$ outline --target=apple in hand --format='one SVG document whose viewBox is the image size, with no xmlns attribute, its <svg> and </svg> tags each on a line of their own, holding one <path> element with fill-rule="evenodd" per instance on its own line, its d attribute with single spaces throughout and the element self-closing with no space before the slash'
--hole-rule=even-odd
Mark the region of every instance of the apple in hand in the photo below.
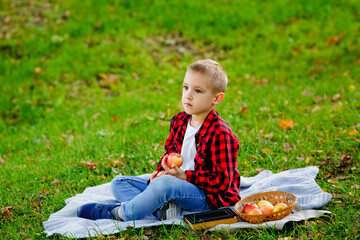
<svg viewBox="0 0 360 240">
<path fill-rule="evenodd" d="M 245 205 L 242 210 L 243 213 L 248 214 L 251 210 L 256 209 L 258 209 L 258 206 L 253 204 L 245 204 Z"/>
<path fill-rule="evenodd" d="M 265 200 L 262 200 L 257 203 L 259 204 L 257 204 L 262 213 L 266 214 L 274 212 L 273 211 L 274 207 L 269 201 Z"/>
<path fill-rule="evenodd" d="M 174 164 L 178 167 L 181 167 L 183 163 L 183 157 L 178 153 L 170 153 L 167 158 L 166 161 L 167 166 L 171 169 Z"/>
<path fill-rule="evenodd" d="M 166 174 L 166 171 L 162 171 L 158 172 L 159 173 L 155 176 L 158 177 L 159 177 Z"/>
<path fill-rule="evenodd" d="M 274 207 L 273 212 L 281 211 L 282 210 L 288 207 L 288 205 L 284 203 L 277 203 Z"/>
</svg>

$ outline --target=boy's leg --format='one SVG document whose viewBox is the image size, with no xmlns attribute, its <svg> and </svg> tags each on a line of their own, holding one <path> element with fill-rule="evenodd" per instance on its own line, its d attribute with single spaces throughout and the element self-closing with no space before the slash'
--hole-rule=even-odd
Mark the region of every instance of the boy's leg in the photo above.
<svg viewBox="0 0 360 240">
<path fill-rule="evenodd" d="M 146 189 L 131 200 L 127 202 L 122 203 L 120 210 L 121 216 L 125 221 L 136 220 L 140 219 L 147 215 L 151 214 L 166 203 L 175 203 L 182 208 L 191 211 L 201 211 L 210 209 L 206 200 L 206 196 L 202 190 L 196 186 L 184 180 L 179 179 L 170 175 L 163 175 L 162 177 L 156 178 L 148 185 Z"/>
<path fill-rule="evenodd" d="M 142 192 L 146 189 L 148 185 L 147 184 L 148 178 L 146 178 L 135 176 L 118 176 L 113 179 L 111 183 L 111 187 L 113 194 L 118 201 L 120 202 L 124 202 L 129 201 Z"/>
</svg>

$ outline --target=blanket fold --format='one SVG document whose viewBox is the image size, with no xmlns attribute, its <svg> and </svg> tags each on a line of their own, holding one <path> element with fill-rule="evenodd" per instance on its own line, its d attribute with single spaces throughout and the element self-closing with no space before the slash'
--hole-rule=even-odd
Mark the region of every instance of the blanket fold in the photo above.
<svg viewBox="0 0 360 240">
<path fill-rule="evenodd" d="M 155 226 L 165 224 L 184 224 L 182 216 L 164 221 L 159 221 L 153 216 L 147 216 L 140 220 L 125 222 L 105 219 L 94 221 L 77 217 L 76 213 L 78 208 L 82 205 L 91 202 L 106 203 L 116 202 L 111 192 L 110 183 L 106 183 L 101 185 L 86 188 L 84 192 L 75 196 L 65 200 L 66 206 L 59 211 L 50 215 L 49 219 L 43 223 L 45 229 L 44 233 L 48 236 L 56 234 L 66 237 L 81 238 L 97 236 L 99 234 L 113 234 L 125 230 L 129 226 L 136 228 Z M 316 166 L 289 170 L 273 174 L 270 170 L 265 170 L 253 177 L 241 177 L 241 189 L 240 194 L 242 198 L 258 193 L 269 191 L 282 191 L 290 193 L 294 195 L 298 198 L 298 203 L 302 210 L 283 219 L 284 221 L 275 226 L 281 228 L 286 222 L 291 221 L 295 218 L 301 220 L 309 217 L 314 217 L 330 212 L 319 210 L 310 210 L 314 208 L 319 208 L 331 200 L 331 194 L 324 192 L 318 185 L 315 180 L 319 170 Z M 237 228 L 254 227 L 259 225 L 243 222 L 239 222 L 228 226 L 233 230 Z M 274 222 L 263 225 L 270 227 L 274 226 Z"/>
</svg>

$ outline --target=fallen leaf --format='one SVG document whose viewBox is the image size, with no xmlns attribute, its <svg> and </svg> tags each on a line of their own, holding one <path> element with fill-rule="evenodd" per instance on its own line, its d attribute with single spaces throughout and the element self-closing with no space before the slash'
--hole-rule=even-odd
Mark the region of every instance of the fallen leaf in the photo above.
<svg viewBox="0 0 360 240">
<path fill-rule="evenodd" d="M 0 163 L 6 163 L 6 162 L 2 157 L 0 154 Z"/>
<path fill-rule="evenodd" d="M 357 130 L 354 129 L 354 130 L 349 131 L 347 134 L 351 136 L 354 136 L 358 134 Z"/>
<path fill-rule="evenodd" d="M 351 163 L 352 157 L 351 155 L 347 153 L 343 153 L 342 156 L 341 160 L 341 164 L 346 165 Z"/>
<path fill-rule="evenodd" d="M 294 126 L 293 120 L 291 119 L 285 119 L 281 120 L 281 121 L 279 125 L 280 130 L 289 130 L 293 128 Z"/>
<path fill-rule="evenodd" d="M 157 163 L 153 160 L 149 160 L 148 163 L 152 166 L 153 166 Z"/>
<path fill-rule="evenodd" d="M 264 170 L 266 169 L 263 168 L 256 168 L 255 171 L 257 174 L 263 171 Z"/>
<path fill-rule="evenodd" d="M 343 105 L 341 101 L 333 103 L 333 109 L 336 110 L 342 108 Z"/>
<path fill-rule="evenodd" d="M 168 125 L 169 125 L 169 122 L 159 119 L 158 118 L 158 122 L 161 127 Z"/>
<path fill-rule="evenodd" d="M 108 75 L 104 73 L 100 73 L 96 76 L 101 79 L 98 84 L 99 84 L 100 87 L 104 88 L 108 88 L 112 85 L 114 85 L 118 83 L 118 75 L 114 74 L 110 74 Z"/>
<path fill-rule="evenodd" d="M 97 163 L 95 163 L 90 160 L 88 162 L 82 161 L 81 163 L 85 164 L 86 168 L 92 170 L 96 172 L 100 172 L 99 171 L 96 167 Z"/>
<path fill-rule="evenodd" d="M 297 160 L 300 161 L 304 161 L 305 159 L 305 157 L 297 157 Z"/>
<path fill-rule="evenodd" d="M 339 94 L 335 94 L 331 99 L 333 101 L 339 100 L 341 98 L 341 94 L 337 93 Z"/>
<path fill-rule="evenodd" d="M 271 149 L 267 148 L 263 148 L 265 149 L 262 149 L 262 152 L 267 154 L 271 152 Z"/>
<path fill-rule="evenodd" d="M 249 155 L 250 160 L 256 160 L 256 157 L 251 155 Z"/>
<path fill-rule="evenodd" d="M 113 166 L 120 167 L 125 165 L 121 160 L 117 159 L 112 159 L 111 163 Z"/>
<path fill-rule="evenodd" d="M 328 44 L 331 45 L 338 44 L 344 37 L 344 33 L 340 32 L 338 36 L 331 36 L 328 40 Z"/>
<path fill-rule="evenodd" d="M 120 117 L 118 116 L 113 116 L 115 115 L 111 116 L 111 121 L 116 122 L 120 120 Z"/>
<path fill-rule="evenodd" d="M 272 110 L 270 108 L 266 107 L 261 107 L 260 110 L 260 112 L 269 112 Z"/>
<path fill-rule="evenodd" d="M 245 105 L 243 106 L 239 109 L 238 113 L 243 113 L 244 114 L 248 112 L 248 107 Z"/>
<path fill-rule="evenodd" d="M 150 236 L 154 235 L 153 231 L 150 229 L 146 230 L 144 233 L 144 235 L 149 236 Z"/>
<path fill-rule="evenodd" d="M 322 106 L 318 104 L 314 106 L 311 111 L 314 112 L 315 112 L 322 109 Z"/>
<path fill-rule="evenodd" d="M 270 140 L 273 139 L 273 132 L 266 134 L 264 134 L 264 138 L 266 138 Z"/>
<path fill-rule="evenodd" d="M 288 143 L 282 143 L 283 146 L 285 151 L 288 152 L 289 152 L 294 148 Z"/>
<path fill-rule="evenodd" d="M 102 114 L 99 113 L 94 114 L 91 118 L 94 119 L 95 119 Z"/>
<path fill-rule="evenodd" d="M 39 194 L 44 195 L 48 195 L 49 194 L 48 189 L 44 187 L 44 188 L 40 190 Z"/>
<path fill-rule="evenodd" d="M 42 71 L 43 70 L 39 67 L 36 67 L 34 70 L 34 71 L 36 74 L 40 74 Z"/>
<path fill-rule="evenodd" d="M 1 218 L 13 218 L 13 212 L 12 214 L 13 208 L 12 206 L 5 206 L 7 207 L 2 207 L 1 210 L 1 214 L 2 212 Z"/>
<path fill-rule="evenodd" d="M 312 94 L 313 93 L 309 90 L 306 89 L 304 90 L 300 93 L 304 96 L 311 96 Z"/>
<path fill-rule="evenodd" d="M 52 186 L 53 184 L 53 186 L 61 183 L 61 181 L 55 178 L 54 179 L 51 183 Z"/>
</svg>

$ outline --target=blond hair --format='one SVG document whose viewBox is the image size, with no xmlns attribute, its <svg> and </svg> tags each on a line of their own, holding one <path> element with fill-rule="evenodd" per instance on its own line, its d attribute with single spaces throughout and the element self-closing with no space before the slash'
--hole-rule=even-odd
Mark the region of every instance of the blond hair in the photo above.
<svg viewBox="0 0 360 240">
<path fill-rule="evenodd" d="M 187 71 L 191 70 L 192 71 L 204 74 L 208 77 L 212 85 L 213 91 L 217 93 L 218 92 L 225 92 L 228 80 L 226 72 L 222 66 L 218 63 L 216 61 L 209 59 L 205 59 L 207 60 L 197 60 L 199 61 L 192 63 L 189 67 L 188 65 Z"/>
</svg>

